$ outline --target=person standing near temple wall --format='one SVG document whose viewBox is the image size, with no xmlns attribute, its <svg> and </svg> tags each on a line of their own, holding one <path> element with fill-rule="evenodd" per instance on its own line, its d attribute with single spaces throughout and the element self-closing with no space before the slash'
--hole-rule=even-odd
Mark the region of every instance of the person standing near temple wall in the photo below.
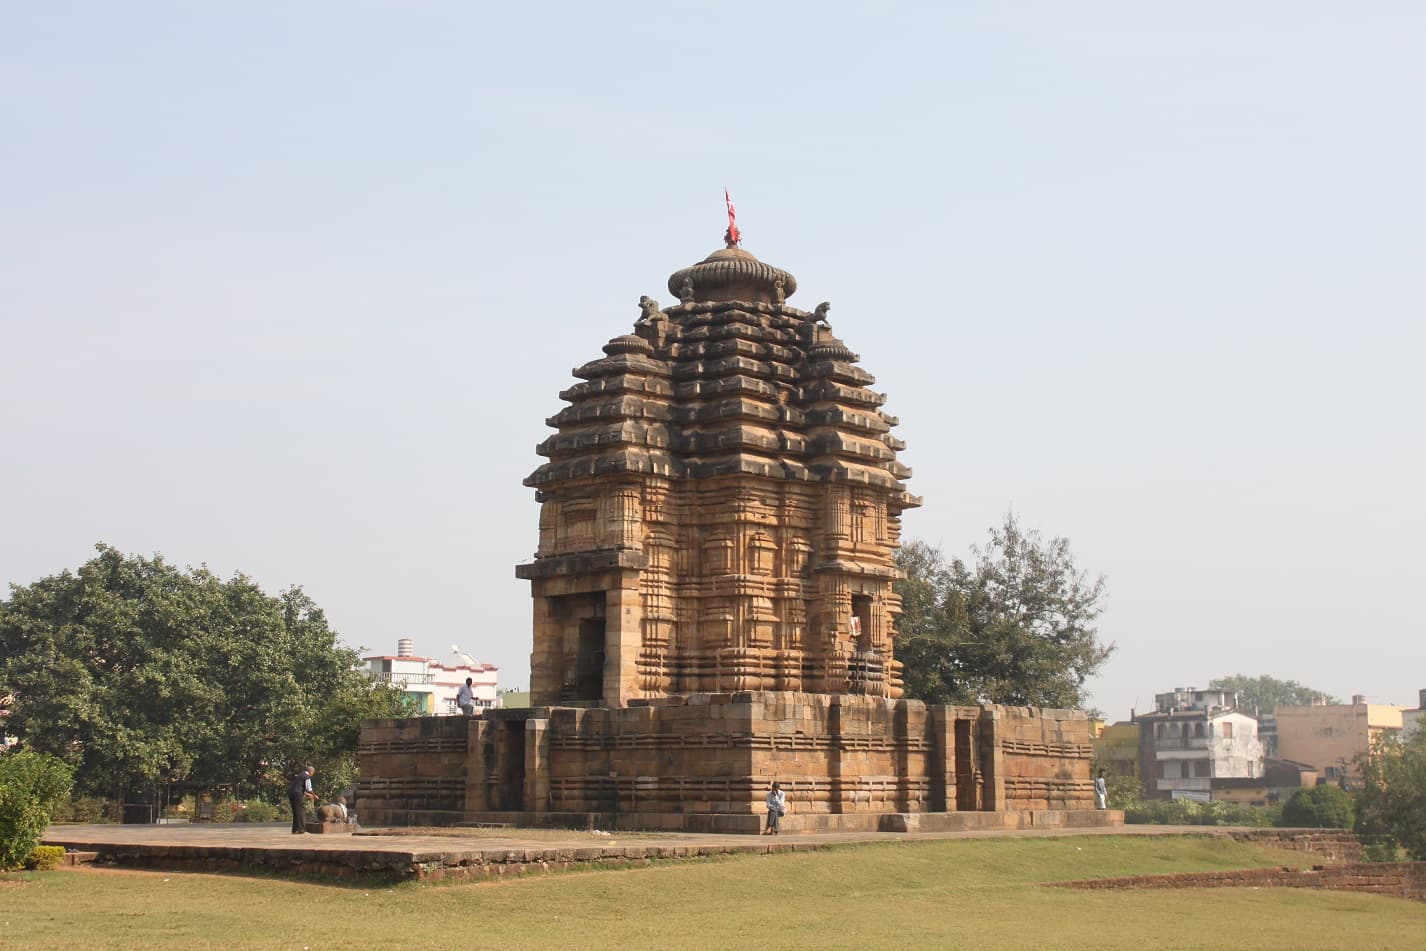
<svg viewBox="0 0 1426 951">
<path fill-rule="evenodd" d="M 316 802 L 317 798 L 312 788 L 311 779 L 315 772 L 314 766 L 308 765 L 292 774 L 288 791 L 289 803 L 293 813 L 292 834 L 305 834 L 305 805 L 308 798 Z"/>
<path fill-rule="evenodd" d="M 456 701 L 459 708 L 464 715 L 469 716 L 474 716 L 474 703 L 473 680 L 471 677 L 467 677 L 464 684 L 458 689 Z"/>
<path fill-rule="evenodd" d="M 773 782 L 765 797 L 765 803 L 767 807 L 767 827 L 762 834 L 779 834 L 779 820 L 785 814 L 786 804 L 786 794 L 781 790 L 779 782 Z"/>
</svg>

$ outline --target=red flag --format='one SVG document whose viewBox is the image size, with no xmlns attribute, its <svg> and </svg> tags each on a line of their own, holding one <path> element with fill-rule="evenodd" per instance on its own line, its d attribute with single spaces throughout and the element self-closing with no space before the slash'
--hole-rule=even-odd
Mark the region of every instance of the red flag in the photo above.
<svg viewBox="0 0 1426 951">
<path fill-rule="evenodd" d="M 734 205 L 728 191 L 725 186 L 725 200 L 728 218 L 728 229 L 725 235 L 725 243 L 728 248 L 732 248 L 740 244 L 741 236 L 736 224 L 736 213 Z"/>
</svg>

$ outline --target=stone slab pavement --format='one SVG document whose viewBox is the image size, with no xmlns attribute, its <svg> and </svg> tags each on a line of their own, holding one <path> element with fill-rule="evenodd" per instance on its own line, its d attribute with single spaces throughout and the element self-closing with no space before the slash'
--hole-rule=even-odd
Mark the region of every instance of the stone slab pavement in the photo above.
<svg viewBox="0 0 1426 951">
<path fill-rule="evenodd" d="M 660 857 L 660 853 L 769 852 L 871 842 L 899 842 L 941 839 L 1107 835 L 1227 835 L 1225 827 L 1185 826 L 1118 826 L 1108 828 L 993 830 L 897 833 L 869 832 L 826 832 L 765 836 L 671 832 L 597 831 L 522 828 L 364 829 L 356 835 L 322 834 L 293 835 L 287 823 L 205 823 L 160 825 L 60 824 L 48 827 L 42 842 L 83 851 L 105 851 L 116 847 L 161 850 L 190 847 L 209 849 L 299 850 L 309 853 L 366 853 L 399 856 L 412 863 L 447 861 L 458 856 L 508 862 L 511 852 L 540 853 L 598 850 L 604 858 L 622 854 L 632 858 Z"/>
</svg>

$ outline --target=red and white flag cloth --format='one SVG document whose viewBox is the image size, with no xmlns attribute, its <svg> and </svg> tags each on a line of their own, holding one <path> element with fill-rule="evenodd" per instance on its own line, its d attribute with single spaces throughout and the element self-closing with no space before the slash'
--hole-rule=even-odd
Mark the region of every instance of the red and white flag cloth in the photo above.
<svg viewBox="0 0 1426 951">
<path fill-rule="evenodd" d="M 725 200 L 728 218 L 728 229 L 725 235 L 725 241 L 728 247 L 734 247 L 740 243 L 741 236 L 736 224 L 736 211 L 732 200 L 728 191 L 725 186 Z"/>
</svg>

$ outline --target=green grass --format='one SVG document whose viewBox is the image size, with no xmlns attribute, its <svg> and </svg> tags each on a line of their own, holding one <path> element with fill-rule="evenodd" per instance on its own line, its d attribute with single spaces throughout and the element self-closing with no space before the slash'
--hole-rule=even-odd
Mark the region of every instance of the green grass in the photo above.
<svg viewBox="0 0 1426 951">
<path fill-rule="evenodd" d="M 1312 858 L 1208 838 L 1073 836 L 1061 838 L 947 840 L 852 846 L 805 853 L 737 856 L 618 870 L 544 875 L 480 884 L 405 884 L 388 888 L 353 887 L 232 876 L 118 871 L 65 871 L 6 876 L 0 883 L 0 947 L 37 948 L 425 948 L 429 947 L 876 948 L 1144 949 L 1249 947 L 1256 948 L 1426 948 L 1426 904 L 1364 895 L 1288 889 L 1093 891 L 1041 887 L 1041 883 L 1075 878 L 1312 863 Z"/>
</svg>

